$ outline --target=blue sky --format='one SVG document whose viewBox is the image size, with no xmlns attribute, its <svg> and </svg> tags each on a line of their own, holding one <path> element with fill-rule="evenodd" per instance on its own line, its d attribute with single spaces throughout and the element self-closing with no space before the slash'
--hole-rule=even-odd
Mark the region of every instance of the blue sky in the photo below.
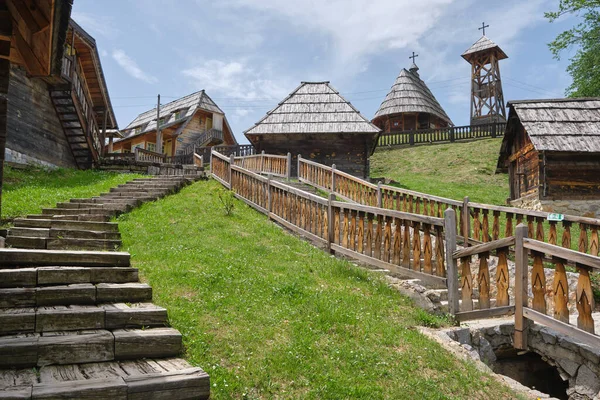
<svg viewBox="0 0 600 400">
<path fill-rule="evenodd" d="M 72 17 L 96 39 L 111 98 L 119 124 L 122 129 L 140 113 L 154 107 L 159 92 L 163 103 L 204 88 L 225 112 L 239 142 L 247 142 L 242 134 L 303 81 L 328 81 L 367 118 L 372 118 L 401 69 L 410 65 L 409 55 L 415 50 L 421 76 L 456 125 L 469 124 L 469 64 L 459 56 L 482 35 L 477 29 L 484 20 L 490 26 L 485 33 L 510 56 L 500 64 L 506 100 L 562 97 L 571 80 L 565 71 L 569 53 L 560 62 L 553 59 L 546 44 L 577 21 L 572 17 L 550 24 L 542 14 L 557 7 L 558 0 L 473 1 L 468 0 L 220 0 L 75 0 Z"/>
</svg>

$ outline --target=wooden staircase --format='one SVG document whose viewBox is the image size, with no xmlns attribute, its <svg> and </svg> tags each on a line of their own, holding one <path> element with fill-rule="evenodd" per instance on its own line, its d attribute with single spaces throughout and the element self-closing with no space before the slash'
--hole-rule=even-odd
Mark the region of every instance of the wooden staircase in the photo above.
<svg viewBox="0 0 600 400">
<path fill-rule="evenodd" d="M 94 251 L 89 249 L 113 250 L 121 243 L 117 225 L 107 221 L 112 216 L 128 210 L 144 201 L 153 200 L 178 190 L 191 179 L 183 177 L 137 179 L 96 198 L 71 200 L 41 214 L 17 220 L 6 241 L 12 246 L 25 245 L 29 249 L 15 248 L 0 249 L 0 399 L 206 399 L 209 395 L 209 377 L 202 369 L 193 367 L 178 357 L 182 350 L 182 337 L 178 331 L 169 327 L 167 310 L 152 304 L 152 287 L 138 281 L 138 269 L 131 267 L 129 254 L 115 251 Z M 83 247 L 87 250 L 58 250 Z"/>
<path fill-rule="evenodd" d="M 81 169 L 87 169 L 91 168 L 96 157 L 92 144 L 86 134 L 85 120 L 78 109 L 73 93 L 70 89 L 56 88 L 51 90 L 50 95 L 60 121 L 64 131 L 72 153 L 77 165 Z"/>
<path fill-rule="evenodd" d="M 85 199 L 72 199 L 68 202 L 60 203 L 54 208 L 43 209 L 41 214 L 15 219 L 13 228 L 9 230 L 6 240 L 6 245 L 10 247 L 32 249 L 63 250 L 67 249 L 115 251 L 121 246 L 121 237 L 116 223 L 109 222 L 111 218 L 121 213 L 126 212 L 146 201 L 153 201 L 178 191 L 186 184 L 201 176 L 173 176 L 171 177 L 145 178 L 136 179 L 112 189 L 108 192 L 96 197 Z"/>
</svg>

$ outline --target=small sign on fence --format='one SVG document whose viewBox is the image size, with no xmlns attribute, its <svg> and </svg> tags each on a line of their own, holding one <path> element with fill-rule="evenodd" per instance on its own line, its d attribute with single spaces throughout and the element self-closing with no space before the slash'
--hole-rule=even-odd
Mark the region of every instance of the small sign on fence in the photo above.
<svg viewBox="0 0 600 400">
<path fill-rule="evenodd" d="M 549 221 L 559 221 L 559 222 L 564 220 L 564 214 L 553 213 L 549 213 L 551 214 L 548 214 L 547 219 Z"/>
</svg>

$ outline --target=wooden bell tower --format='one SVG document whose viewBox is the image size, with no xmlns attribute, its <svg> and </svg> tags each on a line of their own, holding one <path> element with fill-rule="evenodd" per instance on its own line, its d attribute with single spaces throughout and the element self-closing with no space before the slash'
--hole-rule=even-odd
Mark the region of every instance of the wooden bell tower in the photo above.
<svg viewBox="0 0 600 400">
<path fill-rule="evenodd" d="M 498 45 L 485 36 L 485 28 L 490 27 L 484 23 L 479 30 L 483 30 L 483 36 L 461 55 L 471 66 L 471 125 L 476 125 L 502 122 L 506 122 L 506 113 L 499 66 L 499 61 L 508 58 L 508 57 Z"/>
</svg>

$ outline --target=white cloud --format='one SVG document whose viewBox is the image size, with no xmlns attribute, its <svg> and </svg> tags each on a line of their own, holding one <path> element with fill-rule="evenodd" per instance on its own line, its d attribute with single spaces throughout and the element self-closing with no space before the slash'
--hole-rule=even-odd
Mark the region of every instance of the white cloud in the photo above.
<svg viewBox="0 0 600 400">
<path fill-rule="evenodd" d="M 207 90 L 209 93 L 216 93 L 220 95 L 245 101 L 262 101 L 271 102 L 282 98 L 294 88 L 285 87 L 278 82 L 266 77 L 269 70 L 268 68 L 262 68 L 260 73 L 251 67 L 243 60 L 226 62 L 219 60 L 208 60 L 201 65 L 181 71 L 184 75 L 190 78 L 200 87 Z"/>
<path fill-rule="evenodd" d="M 110 39 L 114 39 L 118 37 L 120 32 L 116 26 L 112 18 L 100 15 L 74 11 L 71 15 L 72 19 L 81 26 L 93 36 L 100 35 Z"/>
<path fill-rule="evenodd" d="M 112 52 L 113 59 L 125 70 L 128 74 L 137 79 L 151 84 L 159 82 L 157 78 L 148 74 L 141 69 L 134 60 L 130 57 L 122 50 L 117 49 Z"/>
</svg>

